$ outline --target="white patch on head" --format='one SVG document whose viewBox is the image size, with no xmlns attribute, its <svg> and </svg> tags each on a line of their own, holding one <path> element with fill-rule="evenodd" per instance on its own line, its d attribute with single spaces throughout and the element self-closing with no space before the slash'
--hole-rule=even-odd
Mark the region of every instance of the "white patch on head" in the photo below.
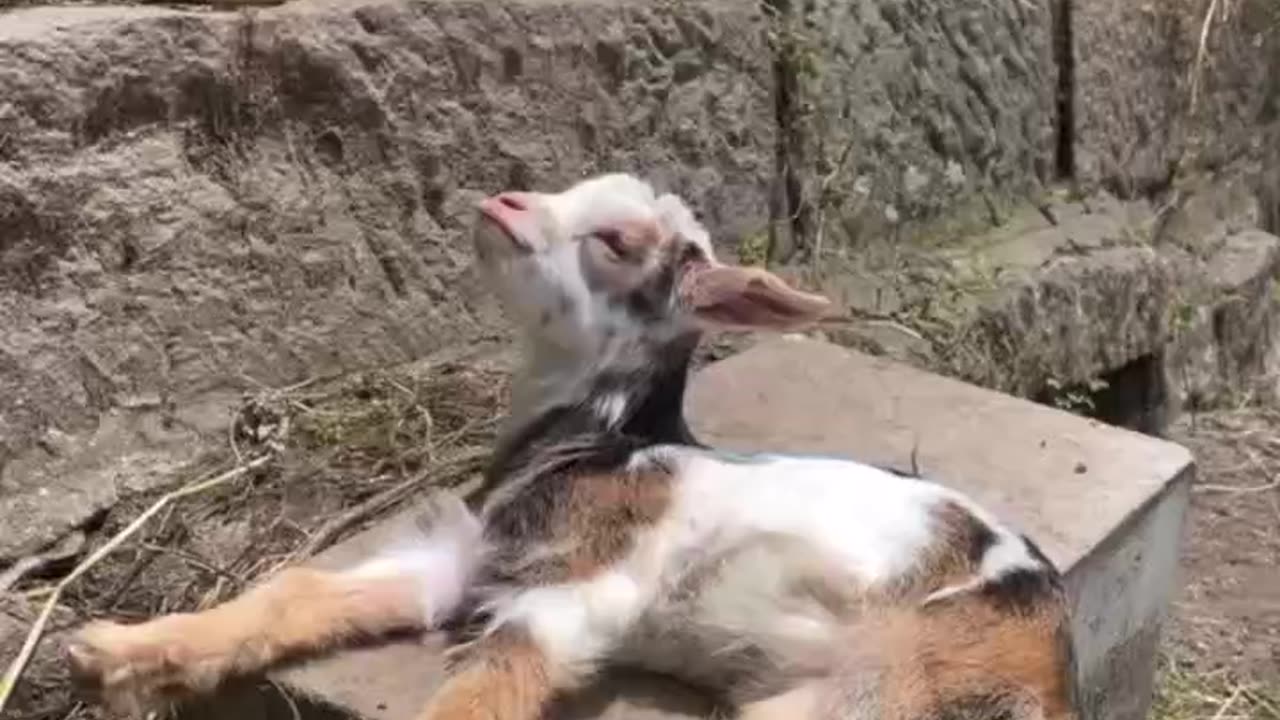
<svg viewBox="0 0 1280 720">
<path fill-rule="evenodd" d="M 601 336 L 630 324 L 588 287 L 586 268 L 582 264 L 581 242 L 601 226 L 628 221 L 654 221 L 657 199 L 652 188 L 640 179 L 624 174 L 609 174 L 586 180 L 556 194 L 536 194 L 536 211 L 546 216 L 540 225 L 547 236 L 542 243 L 533 243 L 537 252 L 506 254 L 500 261 L 490 260 L 487 270 L 489 282 L 514 320 L 539 341 L 579 355 L 595 353 Z"/>
<path fill-rule="evenodd" d="M 483 555 L 481 541 L 483 529 L 479 521 L 456 496 L 445 494 L 430 500 L 431 506 L 424 517 L 429 517 L 430 525 L 416 527 L 421 533 L 406 533 L 387 546 L 376 556 L 346 571 L 352 577 L 364 578 L 410 576 L 418 588 L 419 603 L 426 626 L 435 628 L 458 607 Z"/>
<path fill-rule="evenodd" d="M 656 210 L 659 220 L 667 234 L 677 236 L 699 247 L 709 261 L 714 260 L 714 253 L 709 234 L 697 220 L 692 211 L 677 195 L 665 194 L 656 200 Z"/>
<path fill-rule="evenodd" d="M 641 218 L 653 216 L 657 199 L 651 185 L 629 174 L 615 173 L 600 176 L 583 181 L 560 193 L 547 196 L 552 211 L 564 231 L 571 236 L 585 232 L 602 222 L 624 218 Z"/>
<path fill-rule="evenodd" d="M 582 243 L 601 227 L 615 227 L 625 223 L 655 223 L 662 236 L 696 245 L 709 260 L 713 258 L 709 235 L 686 204 L 674 194 L 657 195 L 649 183 L 629 174 L 613 173 L 585 180 L 559 193 L 529 194 L 528 200 L 543 217 L 537 225 L 547 237 L 529 243 L 534 253 L 501 253 L 501 258 L 488 260 L 489 281 L 514 319 L 540 340 L 583 353 L 594 353 L 600 341 L 611 332 L 640 331 L 635 320 L 611 307 L 603 297 L 592 291 L 582 257 Z M 656 263 L 670 256 L 664 252 L 649 253 L 645 264 L 625 270 L 637 277 L 654 273 Z"/>
</svg>

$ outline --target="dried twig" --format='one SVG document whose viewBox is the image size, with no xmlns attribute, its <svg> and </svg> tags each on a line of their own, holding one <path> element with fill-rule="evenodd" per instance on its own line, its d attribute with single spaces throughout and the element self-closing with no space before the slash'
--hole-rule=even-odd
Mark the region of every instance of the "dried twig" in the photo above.
<svg viewBox="0 0 1280 720">
<path fill-rule="evenodd" d="M 1191 72 L 1191 84 L 1190 109 L 1193 113 L 1197 108 L 1200 90 L 1201 77 L 1208 50 L 1209 35 L 1218 6 L 1220 0 L 1211 0 L 1202 22 L 1195 59 Z"/>
<path fill-rule="evenodd" d="M 78 554 L 84 545 L 85 539 L 83 533 L 77 531 L 52 547 L 38 554 L 20 559 L 4 572 L 0 574 L 0 595 L 5 593 L 30 573 L 54 563 L 66 560 Z"/>
<path fill-rule="evenodd" d="M 166 494 L 77 566 L 55 586 L 28 634 L 18 655 L 10 665 L 0 683 L 0 714 L 6 707 L 21 676 L 32 656 L 64 589 L 87 572 L 139 530 L 148 520 L 174 501 L 224 484 L 266 464 L 272 456 L 262 455 L 223 473 Z"/>
<path fill-rule="evenodd" d="M 1275 720 L 1280 720 L 1280 708 L 1270 697 L 1254 689 L 1249 688 L 1245 688 L 1244 691 L 1253 704 L 1266 710 L 1268 715 Z"/>
<path fill-rule="evenodd" d="M 293 720 L 303 720 L 297 705 L 290 692 L 274 680 L 268 677 L 267 681 L 285 701 L 290 709 L 291 715 Z"/>
<path fill-rule="evenodd" d="M 1222 720 L 1226 713 L 1241 695 L 1245 687 L 1241 685 L 1236 687 L 1232 693 L 1221 705 L 1211 720 Z"/>
<path fill-rule="evenodd" d="M 1280 487 L 1280 477 L 1262 485 L 1243 487 L 1224 485 L 1220 485 L 1208 484 L 1195 486 L 1194 489 L 1199 492 L 1215 492 L 1233 494 L 1248 494 L 1265 492 Z"/>
</svg>

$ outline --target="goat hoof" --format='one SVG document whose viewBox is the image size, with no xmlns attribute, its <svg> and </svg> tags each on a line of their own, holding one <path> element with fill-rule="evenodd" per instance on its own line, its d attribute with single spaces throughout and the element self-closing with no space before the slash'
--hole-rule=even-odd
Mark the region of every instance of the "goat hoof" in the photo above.
<svg viewBox="0 0 1280 720">
<path fill-rule="evenodd" d="M 147 624 L 130 626 L 106 621 L 98 621 L 89 624 L 76 633 L 68 644 L 66 650 L 73 678 L 81 685 L 99 694 L 104 704 L 116 713 L 135 718 L 142 718 L 167 706 L 174 691 L 188 685 L 182 678 L 180 668 L 172 660 L 170 647 Z"/>
</svg>

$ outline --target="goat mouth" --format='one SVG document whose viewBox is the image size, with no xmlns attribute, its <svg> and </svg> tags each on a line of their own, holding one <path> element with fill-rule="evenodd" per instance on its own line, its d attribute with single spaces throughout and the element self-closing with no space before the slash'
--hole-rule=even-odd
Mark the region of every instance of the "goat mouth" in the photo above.
<svg viewBox="0 0 1280 720">
<path fill-rule="evenodd" d="M 510 244 L 512 248 L 523 253 L 530 253 L 534 248 L 526 241 L 512 224 L 509 218 L 498 208 L 494 206 L 490 199 L 479 204 L 478 209 L 481 216 L 480 222 L 490 225 L 492 231 L 502 235 Z"/>
</svg>

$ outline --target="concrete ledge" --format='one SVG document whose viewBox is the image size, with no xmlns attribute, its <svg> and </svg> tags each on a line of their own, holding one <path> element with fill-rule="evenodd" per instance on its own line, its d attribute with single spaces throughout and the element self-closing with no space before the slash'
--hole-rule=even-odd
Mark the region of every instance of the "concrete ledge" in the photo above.
<svg viewBox="0 0 1280 720">
<path fill-rule="evenodd" d="M 910 467 L 913 450 L 923 472 L 967 492 L 1034 537 L 1051 559 L 1067 570 L 1074 611 L 1086 718 L 1141 719 L 1148 709 L 1156 643 L 1175 580 L 1183 517 L 1194 467 L 1190 454 L 1179 446 L 894 363 L 811 340 L 783 338 L 766 342 L 700 372 L 692 384 L 688 405 L 695 429 L 708 441 L 730 448 L 841 454 L 899 467 Z M 187 717 L 292 717 L 294 709 L 307 718 L 353 717 L 397 720 L 413 718 L 440 681 L 437 639 L 407 638 L 379 647 L 350 651 L 272 674 L 269 683 L 252 684 L 187 711 Z M 714 709 L 700 696 L 667 680 L 615 675 L 571 701 L 554 717 L 659 718 L 708 717 Z M 341 567 L 369 554 L 394 527 L 390 523 L 332 549 L 314 562 L 319 566 Z M 279 698 L 282 691 L 306 699 L 293 707 Z"/>
</svg>

